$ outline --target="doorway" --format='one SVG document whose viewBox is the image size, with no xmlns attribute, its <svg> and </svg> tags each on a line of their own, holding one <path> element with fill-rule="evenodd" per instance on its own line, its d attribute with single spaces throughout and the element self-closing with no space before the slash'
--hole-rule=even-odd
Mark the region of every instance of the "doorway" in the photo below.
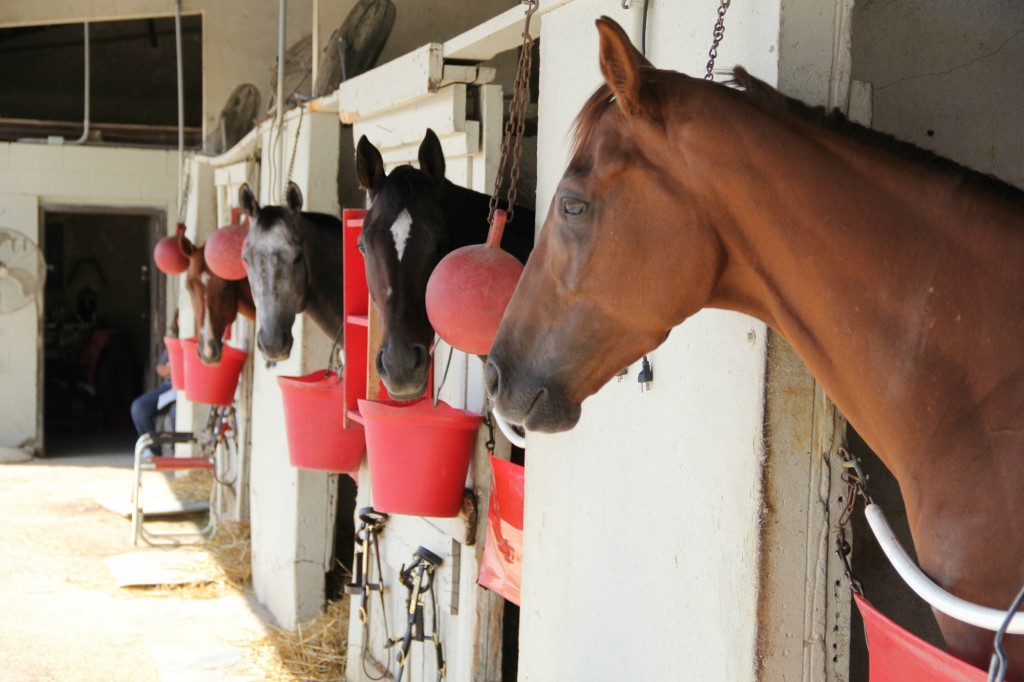
<svg viewBox="0 0 1024 682">
<path fill-rule="evenodd" d="M 155 369 L 161 333 L 165 326 L 163 278 L 154 278 L 151 255 L 156 241 L 162 235 L 163 215 L 157 212 L 128 212 L 109 209 L 45 210 L 42 217 L 42 240 L 48 266 L 44 311 L 43 384 L 44 443 L 46 456 L 108 452 L 131 453 L 136 436 L 129 410 L 133 399 L 156 383 Z"/>
</svg>

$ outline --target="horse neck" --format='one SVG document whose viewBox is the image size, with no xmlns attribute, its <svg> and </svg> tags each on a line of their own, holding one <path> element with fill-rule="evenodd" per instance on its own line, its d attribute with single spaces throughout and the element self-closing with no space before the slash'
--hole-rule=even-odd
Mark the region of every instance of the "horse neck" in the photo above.
<svg viewBox="0 0 1024 682">
<path fill-rule="evenodd" d="M 486 242 L 489 230 L 490 196 L 485 194 L 456 185 L 446 179 L 443 186 L 441 204 L 451 230 L 449 247 L 451 251 L 461 247 Z M 506 225 L 501 244 L 502 248 L 509 252 L 524 264 L 533 248 L 534 234 L 534 211 L 517 205 L 511 221 Z M 499 200 L 498 207 L 507 210 L 508 205 L 507 201 Z"/>
<path fill-rule="evenodd" d="M 343 235 L 340 225 L 334 230 L 304 218 L 298 222 L 303 233 L 304 253 L 307 269 L 306 307 L 305 311 L 324 332 L 333 338 L 343 323 L 343 271 L 342 267 Z"/>
<path fill-rule="evenodd" d="M 765 321 L 792 345 L 847 418 L 901 480 L 935 464 L 944 451 L 977 445 L 952 442 L 963 437 L 965 419 L 973 425 L 966 431 L 985 441 L 988 428 L 1022 429 L 1024 364 L 1018 351 L 1024 332 L 1024 281 L 1019 268 L 1007 266 L 1024 258 L 1024 217 L 1019 209 L 974 189 L 963 187 L 952 177 L 801 124 L 797 126 L 748 111 L 718 130 L 744 131 L 744 144 L 712 136 L 687 148 L 683 174 L 693 193 L 707 198 L 706 211 L 715 216 L 728 263 L 708 305 L 747 312 Z M 744 170 L 742 182 L 735 181 L 737 167 Z M 1006 359 L 993 364 L 990 352 Z"/>
<path fill-rule="evenodd" d="M 441 199 L 442 209 L 447 219 L 451 231 L 449 236 L 452 249 L 485 242 L 488 232 L 489 196 L 457 185 L 446 179 L 442 188 Z"/>
</svg>

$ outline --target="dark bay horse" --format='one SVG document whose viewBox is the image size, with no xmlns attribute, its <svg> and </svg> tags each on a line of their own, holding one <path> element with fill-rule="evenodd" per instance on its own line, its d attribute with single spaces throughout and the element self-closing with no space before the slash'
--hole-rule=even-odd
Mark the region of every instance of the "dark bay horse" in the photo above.
<svg viewBox="0 0 1024 682">
<path fill-rule="evenodd" d="M 205 246 L 196 246 L 181 232 L 178 237 L 179 247 L 190 262 L 185 274 L 185 284 L 189 292 L 195 318 L 195 327 L 197 334 L 197 351 L 202 361 L 207 364 L 214 364 L 220 361 L 223 347 L 223 338 L 226 328 L 233 323 L 239 313 L 250 319 L 255 319 L 255 308 L 249 283 L 245 280 L 234 281 L 222 279 L 211 272 L 206 264 L 204 253 Z"/>
<path fill-rule="evenodd" d="M 440 142 L 433 131 L 428 129 L 418 151 L 419 169 L 403 164 L 386 175 L 381 153 L 363 135 L 357 146 L 357 176 L 362 187 L 368 190 L 372 205 L 365 217 L 359 246 L 365 257 L 367 282 L 373 302 L 380 315 L 382 339 L 375 365 L 390 395 L 398 400 L 420 397 L 428 386 L 430 361 L 429 350 L 434 340 L 434 331 L 427 317 L 425 300 L 426 286 L 433 269 L 444 256 L 460 247 L 485 242 L 488 231 L 489 196 L 454 184 L 445 178 L 445 161 Z M 517 205 L 513 217 L 506 227 L 500 246 L 524 263 L 532 250 L 535 214 L 532 210 Z"/>
<path fill-rule="evenodd" d="M 298 186 L 290 181 L 286 193 L 286 206 L 260 206 L 248 185 L 241 186 L 238 203 L 250 218 L 250 228 L 244 245 L 243 256 L 248 269 L 248 279 L 253 289 L 259 323 L 258 346 L 267 361 L 280 361 L 288 358 L 293 343 L 292 328 L 296 315 L 305 312 L 332 340 L 340 331 L 343 320 L 342 226 L 339 219 L 329 215 L 302 211 L 303 197 Z"/>
<path fill-rule="evenodd" d="M 572 158 L 554 196 L 537 246 L 503 319 L 484 373 L 488 390 L 502 416 L 532 430 L 550 432 L 572 429 L 581 414 L 581 403 L 623 368 L 660 344 L 674 327 L 704 307 L 734 310 L 759 318 L 789 341 L 843 413 L 899 480 L 920 565 L 933 580 L 958 597 L 1004 611 L 1024 582 L 1024 352 L 1024 192 L 789 98 L 737 68 L 734 89 L 650 66 L 614 21 L 599 19 L 601 86 L 578 115 Z M 986 670 L 992 647 L 992 633 L 935 614 L 952 653 Z M 1011 679 L 1024 680 L 1024 636 L 1007 637 Z"/>
</svg>

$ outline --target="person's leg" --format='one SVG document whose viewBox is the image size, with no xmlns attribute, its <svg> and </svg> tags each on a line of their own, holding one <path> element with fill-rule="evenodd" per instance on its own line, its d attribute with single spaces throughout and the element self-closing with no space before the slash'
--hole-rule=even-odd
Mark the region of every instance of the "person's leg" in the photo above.
<svg viewBox="0 0 1024 682">
<path fill-rule="evenodd" d="M 136 429 L 139 435 L 155 430 L 155 419 L 159 396 L 171 387 L 169 383 L 165 383 L 141 395 L 132 402 L 131 409 L 131 416 Z"/>
</svg>

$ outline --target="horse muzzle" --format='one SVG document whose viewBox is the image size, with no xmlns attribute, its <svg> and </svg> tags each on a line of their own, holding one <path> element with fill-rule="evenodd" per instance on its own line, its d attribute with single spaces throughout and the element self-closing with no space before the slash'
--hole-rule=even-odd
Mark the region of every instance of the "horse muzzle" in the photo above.
<svg viewBox="0 0 1024 682">
<path fill-rule="evenodd" d="M 388 344 L 377 353 L 376 368 L 390 396 L 397 400 L 408 400 L 420 397 L 426 393 L 431 369 L 430 354 L 425 346 L 418 344 L 402 347 Z"/>
<path fill-rule="evenodd" d="M 288 359 L 294 342 L 293 336 L 289 333 L 273 335 L 265 335 L 262 330 L 257 336 L 257 346 L 267 362 L 280 362 Z"/>
<path fill-rule="evenodd" d="M 507 367 L 493 357 L 489 357 L 484 370 L 485 387 L 499 413 L 508 422 L 522 426 L 529 431 L 551 433 L 571 430 L 578 422 L 581 415 L 581 404 L 568 399 L 566 390 L 549 380 L 512 379 Z"/>
<path fill-rule="evenodd" d="M 197 352 L 203 364 L 210 365 L 218 364 L 221 360 L 222 356 L 222 344 L 211 340 L 201 339 L 197 346 Z"/>
</svg>

